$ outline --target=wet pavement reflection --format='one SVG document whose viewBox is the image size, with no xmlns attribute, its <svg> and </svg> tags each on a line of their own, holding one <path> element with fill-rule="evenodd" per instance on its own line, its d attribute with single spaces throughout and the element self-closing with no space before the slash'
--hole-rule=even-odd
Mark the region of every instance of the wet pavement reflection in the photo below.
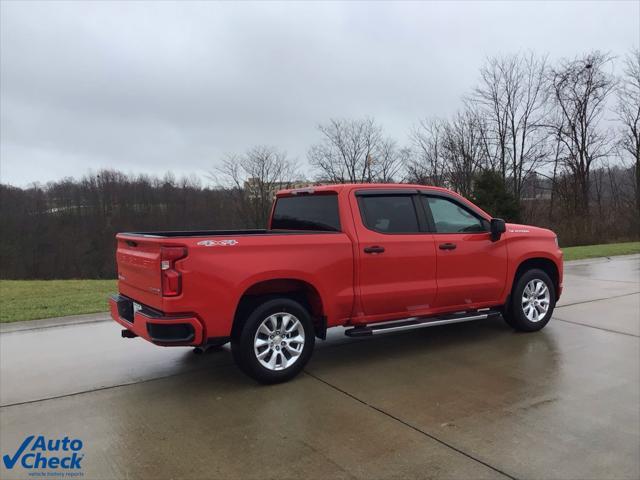
<svg viewBox="0 0 640 480">
<path fill-rule="evenodd" d="M 565 294 L 549 326 L 535 334 L 515 334 L 499 319 L 473 323 L 450 325 L 363 340 L 344 337 L 339 328 L 319 345 L 304 374 L 288 384 L 266 387 L 256 385 L 234 367 L 228 347 L 210 354 L 194 355 L 190 349 L 157 348 L 142 341 L 120 339 L 118 326 L 109 322 L 0 334 L 0 436 L 2 453 L 13 453 L 27 434 L 80 437 L 85 443 L 84 478 L 421 478 L 640 478 L 640 304 L 640 256 L 603 261 L 583 262 L 566 266 Z M 3 464 L 0 478 L 23 478 L 24 470 L 6 470 Z"/>
</svg>

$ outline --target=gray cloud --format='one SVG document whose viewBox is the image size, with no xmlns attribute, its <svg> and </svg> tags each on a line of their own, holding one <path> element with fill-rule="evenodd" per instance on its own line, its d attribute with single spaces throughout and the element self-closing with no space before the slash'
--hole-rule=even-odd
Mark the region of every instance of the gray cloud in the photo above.
<svg viewBox="0 0 640 480">
<path fill-rule="evenodd" d="M 2 182 L 20 185 L 82 174 L 89 169 L 112 167 L 130 172 L 204 174 L 227 152 L 242 151 L 254 144 L 276 145 L 304 163 L 307 147 L 317 139 L 316 124 L 331 117 L 374 116 L 399 142 L 405 142 L 409 127 L 423 116 L 452 114 L 460 105 L 460 97 L 474 84 L 480 64 L 486 56 L 531 49 L 558 59 L 597 48 L 621 55 L 640 42 L 640 4 L 636 2 L 341 3 L 121 2 L 5 2 L 1 3 L 0 172 Z"/>
</svg>

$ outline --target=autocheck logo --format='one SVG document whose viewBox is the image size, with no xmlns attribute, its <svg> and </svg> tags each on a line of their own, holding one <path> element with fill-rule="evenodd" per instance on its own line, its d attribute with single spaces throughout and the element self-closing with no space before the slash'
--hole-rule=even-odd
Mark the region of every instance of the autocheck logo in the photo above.
<svg viewBox="0 0 640 480">
<path fill-rule="evenodd" d="M 13 455 L 3 455 L 3 463 L 7 469 L 12 469 L 17 466 L 30 470 L 61 470 L 65 472 L 49 472 L 46 476 L 81 476 L 84 474 L 78 471 L 82 468 L 81 463 L 85 453 L 82 453 L 83 443 L 80 439 L 70 439 L 67 435 L 63 438 L 49 439 L 42 435 L 30 435 L 25 438 Z M 34 472 L 29 476 L 39 475 Z"/>
</svg>

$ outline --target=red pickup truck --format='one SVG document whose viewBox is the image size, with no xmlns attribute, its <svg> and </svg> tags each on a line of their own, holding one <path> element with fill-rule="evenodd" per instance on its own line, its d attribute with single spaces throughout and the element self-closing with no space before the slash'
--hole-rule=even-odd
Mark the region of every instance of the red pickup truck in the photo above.
<svg viewBox="0 0 640 480">
<path fill-rule="evenodd" d="M 124 327 L 123 337 L 141 337 L 160 346 L 220 346 L 230 341 L 235 361 L 244 372 L 265 384 L 286 381 L 301 371 L 311 356 L 316 337 L 325 340 L 327 328 L 343 326 L 349 336 L 363 336 L 486 318 L 501 314 L 516 331 L 537 331 L 547 324 L 562 290 L 563 266 L 556 235 L 552 231 L 531 226 L 508 224 L 491 216 L 461 196 L 446 189 L 416 185 L 382 184 L 348 184 L 278 191 L 267 230 L 124 233 L 117 234 L 118 294 L 110 298 L 111 317 Z"/>
</svg>

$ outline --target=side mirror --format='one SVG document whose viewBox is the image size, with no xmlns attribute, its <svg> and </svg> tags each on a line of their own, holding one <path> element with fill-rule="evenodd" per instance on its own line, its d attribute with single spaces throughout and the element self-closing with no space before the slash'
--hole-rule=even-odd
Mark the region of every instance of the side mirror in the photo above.
<svg viewBox="0 0 640 480">
<path fill-rule="evenodd" d="M 492 218 L 490 222 L 490 226 L 491 238 L 492 241 L 498 241 L 503 233 L 506 231 L 506 225 L 503 219 L 496 218 Z"/>
</svg>

